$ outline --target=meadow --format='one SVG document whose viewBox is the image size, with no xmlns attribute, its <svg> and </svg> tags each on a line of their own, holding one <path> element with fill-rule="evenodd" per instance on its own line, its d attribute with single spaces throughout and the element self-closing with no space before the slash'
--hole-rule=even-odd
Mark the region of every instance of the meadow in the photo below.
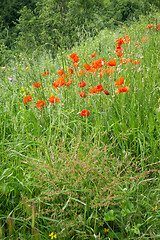
<svg viewBox="0 0 160 240">
<path fill-rule="evenodd" d="M 8 59 L 6 66 L 1 66 L 0 75 L 0 201 L 0 239 L 26 240 L 31 239 L 99 239 L 103 240 L 160 239 L 160 183 L 159 179 L 160 167 L 160 123 L 160 52 L 160 27 L 153 16 L 149 18 L 144 17 L 138 22 L 133 22 L 126 25 L 122 23 L 113 31 L 107 29 L 103 30 L 94 38 L 89 37 L 84 41 L 67 50 L 60 49 L 55 59 L 47 52 L 33 51 L 32 55 L 20 52 L 13 52 Z"/>
</svg>

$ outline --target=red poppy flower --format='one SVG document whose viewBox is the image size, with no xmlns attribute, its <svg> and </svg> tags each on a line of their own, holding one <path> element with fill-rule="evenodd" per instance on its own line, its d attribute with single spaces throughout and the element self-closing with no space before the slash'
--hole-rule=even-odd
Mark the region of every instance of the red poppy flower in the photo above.
<svg viewBox="0 0 160 240">
<path fill-rule="evenodd" d="M 123 54 L 123 52 L 118 52 L 117 55 L 117 57 L 121 57 Z"/>
<path fill-rule="evenodd" d="M 73 64 L 79 61 L 79 57 L 77 56 L 76 55 L 73 59 Z"/>
<path fill-rule="evenodd" d="M 87 117 L 90 113 L 90 111 L 85 109 L 86 110 L 82 110 L 80 113 L 81 116 L 86 116 L 87 114 Z"/>
<path fill-rule="evenodd" d="M 48 99 L 50 102 L 51 103 L 59 102 L 60 100 L 58 97 L 52 96 Z"/>
<path fill-rule="evenodd" d="M 38 83 L 34 83 L 33 86 L 33 87 L 38 88 L 40 88 L 41 84 L 41 82 L 36 82 Z"/>
<path fill-rule="evenodd" d="M 82 83 L 80 80 L 79 85 L 80 89 L 81 87 L 85 87 L 86 85 L 87 84 L 83 81 Z"/>
<path fill-rule="evenodd" d="M 116 64 L 117 64 L 115 59 L 112 59 L 108 61 L 107 66 L 116 66 Z"/>
<path fill-rule="evenodd" d="M 116 93 L 118 93 L 118 94 L 123 92 L 127 92 L 128 94 L 129 87 L 124 85 L 122 88 L 117 88 Z"/>
<path fill-rule="evenodd" d="M 86 96 L 84 91 L 80 93 L 79 94 L 82 98 Z"/>
<path fill-rule="evenodd" d="M 96 60 L 91 63 L 91 67 L 97 69 L 99 69 L 100 68 L 106 64 L 105 59 L 101 58 L 101 59 Z"/>
<path fill-rule="evenodd" d="M 112 75 L 115 70 L 114 68 L 112 69 L 108 69 L 107 68 L 106 73 L 109 74 L 110 77 L 111 73 Z"/>
<path fill-rule="evenodd" d="M 139 64 L 140 62 L 140 60 L 136 60 L 131 62 L 133 63 L 131 64 Z"/>
<path fill-rule="evenodd" d="M 156 27 L 156 30 L 159 31 L 160 31 L 160 25 L 159 23 Z"/>
<path fill-rule="evenodd" d="M 124 78 L 120 78 L 116 80 L 115 86 L 121 86 L 124 82 Z"/>
<path fill-rule="evenodd" d="M 128 58 L 129 59 L 124 58 L 120 60 L 120 63 L 127 64 L 129 63 L 130 59 Z"/>
<path fill-rule="evenodd" d="M 124 39 L 123 42 L 127 44 L 129 44 L 130 40 L 128 35 L 124 36 L 123 35 Z"/>
<path fill-rule="evenodd" d="M 78 68 L 80 66 L 78 64 L 74 63 L 73 63 L 72 67 L 74 68 Z"/>
<path fill-rule="evenodd" d="M 97 85 L 96 89 L 98 89 L 96 90 L 100 92 L 104 90 L 102 85 L 100 84 L 101 85 Z"/>
<path fill-rule="evenodd" d="M 118 42 L 117 46 L 121 46 L 124 42 L 122 38 L 119 39 L 115 41 Z"/>
<path fill-rule="evenodd" d="M 90 55 L 92 56 L 91 57 L 93 58 L 98 55 L 95 53 L 94 53 Z"/>
<path fill-rule="evenodd" d="M 107 95 L 109 95 L 109 92 L 106 90 L 104 90 L 104 93 Z"/>
<path fill-rule="evenodd" d="M 70 68 L 68 69 L 68 73 L 69 73 L 73 74 L 73 70 L 74 69 Z"/>
<path fill-rule="evenodd" d="M 49 71 L 46 71 L 46 74 L 44 71 L 42 75 L 45 76 L 49 74 Z"/>
<path fill-rule="evenodd" d="M 151 29 L 153 26 L 153 24 L 149 25 L 145 28 L 147 29 Z"/>
<path fill-rule="evenodd" d="M 32 100 L 32 99 L 31 95 L 28 95 L 24 97 L 24 102 L 26 106 L 27 104 L 27 102 L 31 102 Z"/>
<path fill-rule="evenodd" d="M 106 72 L 106 69 L 102 69 L 99 71 L 100 77 L 101 79 L 102 77 Z"/>
<path fill-rule="evenodd" d="M 93 87 L 89 89 L 89 92 L 92 93 L 96 94 L 98 91 L 97 92 L 97 87 Z"/>
<path fill-rule="evenodd" d="M 137 43 L 134 45 L 138 47 L 140 45 Z"/>
<path fill-rule="evenodd" d="M 91 68 L 90 64 L 84 64 L 83 66 L 88 72 Z"/>
<path fill-rule="evenodd" d="M 68 82 L 65 82 L 65 86 L 71 86 L 69 85 L 73 83 L 72 79 L 69 79 Z"/>
<path fill-rule="evenodd" d="M 84 69 L 82 69 L 78 71 L 77 74 L 78 77 L 83 76 L 81 75 L 86 74 L 86 71 Z"/>
<path fill-rule="evenodd" d="M 117 46 L 116 51 L 116 53 L 121 52 L 125 49 L 120 47 L 122 46 Z"/>
<path fill-rule="evenodd" d="M 76 53 L 72 53 L 70 56 L 71 59 L 72 57 L 72 59 L 76 57 L 78 55 Z"/>
<path fill-rule="evenodd" d="M 60 76 L 62 76 L 64 74 L 64 70 L 62 69 L 60 70 L 56 73 Z"/>
<path fill-rule="evenodd" d="M 45 104 L 45 101 L 43 100 L 39 100 L 37 103 L 36 107 L 40 109 L 42 109 L 42 105 L 44 108 Z"/>
<path fill-rule="evenodd" d="M 149 41 L 148 40 L 148 38 L 147 37 L 143 37 L 141 40 L 141 42 Z"/>
</svg>

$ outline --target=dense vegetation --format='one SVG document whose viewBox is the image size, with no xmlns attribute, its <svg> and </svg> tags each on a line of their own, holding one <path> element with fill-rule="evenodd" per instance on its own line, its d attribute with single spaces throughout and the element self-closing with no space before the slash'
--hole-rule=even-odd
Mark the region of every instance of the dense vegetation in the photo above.
<svg viewBox="0 0 160 240">
<path fill-rule="evenodd" d="M 117 25 L 117 21 L 123 21 L 136 19 L 138 20 L 139 16 L 143 14 L 148 14 L 151 10 L 160 8 L 160 0 L 131 0 L 133 1 L 127 0 L 81 0 L 37 0 L 39 1 L 31 0 L 1 0 L 1 9 L 4 10 L 0 12 L 0 19 L 1 23 L 0 30 L 0 42 L 1 46 L 0 51 L 0 65 L 4 65 L 8 61 L 7 54 L 9 49 L 18 49 L 23 52 L 26 51 L 28 52 L 49 50 L 52 52 L 52 56 L 55 57 L 59 48 L 71 48 L 76 42 L 78 43 L 89 35 L 94 36 L 101 30 L 107 27 L 112 28 Z"/>
<path fill-rule="evenodd" d="M 113 31 L 105 29 L 94 38 L 88 38 L 78 46 L 64 52 L 59 52 L 54 61 L 51 55 L 46 52 L 39 56 L 33 52 L 32 57 L 18 52 L 12 52 L 6 68 L 2 68 L 0 72 L 0 157 L 1 161 L 0 194 L 0 239 L 7 239 L 79 239 L 124 239 L 160 239 L 159 188 L 159 158 L 160 154 L 159 143 L 160 136 L 159 127 L 160 114 L 159 97 L 159 82 L 160 74 L 159 49 L 160 45 L 159 30 L 154 16 L 141 18 L 140 22 L 133 23 L 128 28 L 125 24 Z"/>
<path fill-rule="evenodd" d="M 4 9 L 0 14 L 1 21 L 0 78 L 0 239 L 7 240 L 38 240 L 51 239 L 126 240 L 136 240 L 160 239 L 160 160 L 160 60 L 160 28 L 159 1 L 100 0 L 68 0 L 47 0 L 31 1 L 10 0 L 1 2 Z M 142 16 L 152 10 L 151 14 Z"/>
</svg>

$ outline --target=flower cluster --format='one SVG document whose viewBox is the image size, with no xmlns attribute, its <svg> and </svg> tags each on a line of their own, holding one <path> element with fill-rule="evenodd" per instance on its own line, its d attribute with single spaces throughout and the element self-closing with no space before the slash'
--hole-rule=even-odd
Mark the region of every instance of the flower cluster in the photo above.
<svg viewBox="0 0 160 240">
<path fill-rule="evenodd" d="M 109 91 L 106 88 L 107 81 L 104 81 L 108 74 L 110 80 L 114 79 L 114 72 L 118 72 L 119 75 L 121 71 L 117 70 L 123 67 L 123 65 L 130 64 L 136 65 L 141 63 L 139 59 L 134 59 L 134 60 L 129 57 L 125 58 L 125 57 L 121 58 L 125 53 L 125 45 L 131 45 L 131 41 L 129 35 L 127 35 L 120 38 L 115 41 L 116 50 L 115 48 L 116 57 L 111 59 L 105 60 L 105 58 L 98 58 L 96 53 L 91 53 L 89 57 L 90 61 L 82 64 L 79 57 L 76 53 L 72 53 L 68 58 L 72 59 L 71 66 L 63 68 L 57 71 L 57 78 L 53 82 L 53 91 L 55 90 L 56 92 L 63 87 L 63 88 L 68 87 L 72 84 L 78 87 L 79 84 L 79 89 L 83 88 L 83 91 L 79 91 L 79 95 L 82 100 L 79 101 L 86 101 L 87 97 L 98 95 L 100 95 L 102 91 L 106 95 L 110 95 Z M 47 101 L 43 99 L 36 101 L 36 107 L 42 110 L 46 105 L 48 100 L 50 104 L 56 104 L 60 102 L 60 98 L 56 96 L 50 96 Z M 115 92 L 118 94 L 129 91 L 129 86 L 124 85 L 124 77 L 121 77 L 116 80 L 114 84 L 117 88 Z M 103 83 L 99 82 L 97 86 L 88 82 L 89 74 L 92 79 L 99 79 L 99 81 L 103 80 Z M 140 43 L 133 43 L 136 48 L 140 46 L 144 42 L 148 42 L 148 37 L 144 37 L 140 39 Z M 30 102 L 32 102 L 32 98 L 30 94 L 25 96 L 24 97 L 24 104 L 26 105 Z M 90 114 L 90 110 L 85 109 L 78 113 L 82 116 L 87 116 Z M 42 88 L 40 81 L 33 83 L 33 88 L 37 88 L 37 91 Z M 46 71 L 42 73 L 42 77 L 43 76 L 51 75 L 51 71 Z M 145 29 L 153 29 L 153 24 L 149 24 Z M 159 32 L 160 25 L 159 23 L 156 28 Z M 79 80 L 77 83 L 77 78 Z M 80 69 L 79 64 L 81 67 Z M 107 66 L 107 68 L 104 67 Z M 112 75 L 113 73 L 113 79 Z M 44 83 L 41 84 L 44 85 Z"/>
</svg>

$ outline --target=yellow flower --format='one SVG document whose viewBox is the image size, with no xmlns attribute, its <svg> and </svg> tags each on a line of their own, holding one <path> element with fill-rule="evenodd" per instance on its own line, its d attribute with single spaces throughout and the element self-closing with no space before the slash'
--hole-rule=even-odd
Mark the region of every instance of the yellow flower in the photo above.
<svg viewBox="0 0 160 240">
<path fill-rule="evenodd" d="M 55 233 L 54 235 L 53 232 L 49 235 L 51 238 L 51 239 L 55 238 L 56 239 L 57 238 L 57 234 Z"/>
<path fill-rule="evenodd" d="M 155 208 L 152 209 L 152 211 L 157 210 L 157 206 L 156 204 Z"/>
<path fill-rule="evenodd" d="M 104 228 L 104 230 L 107 234 L 109 231 L 109 227 L 108 229 Z"/>
<path fill-rule="evenodd" d="M 21 57 L 21 55 L 18 56 Z"/>
</svg>

